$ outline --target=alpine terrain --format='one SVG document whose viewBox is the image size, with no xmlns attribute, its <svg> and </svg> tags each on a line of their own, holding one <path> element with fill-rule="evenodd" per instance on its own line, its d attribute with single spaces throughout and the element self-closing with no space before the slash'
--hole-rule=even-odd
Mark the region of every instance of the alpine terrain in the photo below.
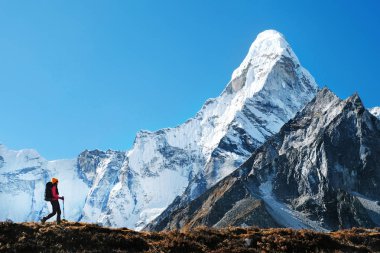
<svg viewBox="0 0 380 253">
<path fill-rule="evenodd" d="M 102 227 L 95 224 L 91 224 L 75 222 L 64 222 L 60 225 L 29 222 L 22 223 L 0 222 L 0 252 L 45 252 L 49 250 L 56 252 L 129 252 L 139 253 L 176 252 L 217 253 L 247 253 L 270 252 L 324 252 L 328 253 L 345 252 L 380 252 L 380 228 L 374 229 L 357 228 L 327 233 L 321 233 L 309 230 L 297 230 L 286 228 L 259 229 L 254 227 L 246 228 L 231 227 L 222 229 L 213 229 L 202 227 L 189 231 L 138 232 L 125 228 L 114 229 Z"/>
<path fill-rule="evenodd" d="M 203 225 L 212 227 L 243 226 L 309 228 L 321 231 L 355 227 L 375 227 L 380 225 L 380 120 L 365 109 L 357 93 L 342 101 L 327 88 L 323 88 L 306 107 L 282 127 L 280 131 L 254 152 L 250 158 L 235 171 L 196 199 L 186 205 L 175 208 L 166 219 L 157 219 L 148 227 L 153 230 L 188 228 Z"/>
<path fill-rule="evenodd" d="M 12 151 L 2 146 L 0 150 L 0 201 L 8 204 L 0 209 L 0 220 L 10 219 L 16 221 L 35 221 L 48 212 L 48 205 L 43 199 L 44 184 L 53 176 L 60 179 L 60 193 L 65 196 L 66 218 L 78 221 L 95 222 L 109 226 L 141 229 L 159 215 L 175 200 L 175 204 L 165 212 L 165 218 L 178 203 L 184 205 L 196 198 L 240 166 L 259 147 L 274 134 L 315 96 L 317 89 L 315 81 L 303 67 L 282 35 L 276 31 L 268 30 L 259 34 L 251 46 L 246 57 L 239 67 L 233 72 L 231 80 L 220 96 L 214 99 L 209 99 L 195 116 L 177 127 L 164 129 L 155 132 L 141 131 L 137 135 L 132 149 L 126 152 L 116 151 L 84 151 L 75 160 L 47 161 L 32 150 Z"/>
</svg>

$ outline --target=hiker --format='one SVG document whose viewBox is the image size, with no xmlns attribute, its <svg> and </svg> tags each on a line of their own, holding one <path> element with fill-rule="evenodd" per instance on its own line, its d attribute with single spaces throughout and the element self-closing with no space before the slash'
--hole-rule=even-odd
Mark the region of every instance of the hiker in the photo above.
<svg viewBox="0 0 380 253">
<path fill-rule="evenodd" d="M 55 215 L 57 214 L 57 224 L 61 224 L 61 212 L 60 205 L 58 200 L 60 199 L 64 200 L 64 196 L 59 196 L 58 185 L 58 179 L 56 178 L 52 178 L 51 181 L 46 184 L 45 195 L 45 200 L 50 202 L 52 206 L 53 211 L 47 216 L 42 218 L 41 221 L 43 225 L 48 219 L 49 219 Z"/>
</svg>

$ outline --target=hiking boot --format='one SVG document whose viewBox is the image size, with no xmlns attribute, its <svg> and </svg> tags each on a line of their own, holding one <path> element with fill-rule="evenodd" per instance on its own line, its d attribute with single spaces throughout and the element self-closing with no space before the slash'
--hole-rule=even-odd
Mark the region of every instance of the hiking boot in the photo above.
<svg viewBox="0 0 380 253">
<path fill-rule="evenodd" d="M 42 224 L 45 224 L 46 220 L 45 218 L 42 218 L 41 221 Z"/>
</svg>

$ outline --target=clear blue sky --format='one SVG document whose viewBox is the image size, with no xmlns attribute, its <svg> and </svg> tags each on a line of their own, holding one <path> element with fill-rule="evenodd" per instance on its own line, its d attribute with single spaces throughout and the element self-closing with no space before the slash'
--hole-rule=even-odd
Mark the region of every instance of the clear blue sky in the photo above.
<svg viewBox="0 0 380 253">
<path fill-rule="evenodd" d="M 302 63 L 316 79 L 320 86 L 326 85 L 343 98 L 357 91 L 368 108 L 379 104 L 380 40 L 380 1 L 280 1 L 256 0 L 216 1 L 198 0 L 184 1 L 128 0 L 116 1 L 24 1 L 2 0 L 0 4 L 0 81 L 1 107 L 0 142 L 13 149 L 34 148 L 48 159 L 73 158 L 85 149 L 106 149 L 126 150 L 131 147 L 136 133 L 139 129 L 153 130 L 176 126 L 196 114 L 207 98 L 219 96 L 229 80 L 232 72 L 242 61 L 257 33 L 267 29 L 275 29 L 284 34 Z"/>
</svg>

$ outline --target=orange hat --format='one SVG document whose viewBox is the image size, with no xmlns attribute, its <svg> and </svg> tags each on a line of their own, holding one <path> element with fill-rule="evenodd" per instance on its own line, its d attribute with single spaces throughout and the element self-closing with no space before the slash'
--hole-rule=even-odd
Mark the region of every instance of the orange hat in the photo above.
<svg viewBox="0 0 380 253">
<path fill-rule="evenodd" d="M 57 183 L 58 181 L 58 179 L 56 178 L 52 178 L 51 181 L 53 184 Z"/>
</svg>

